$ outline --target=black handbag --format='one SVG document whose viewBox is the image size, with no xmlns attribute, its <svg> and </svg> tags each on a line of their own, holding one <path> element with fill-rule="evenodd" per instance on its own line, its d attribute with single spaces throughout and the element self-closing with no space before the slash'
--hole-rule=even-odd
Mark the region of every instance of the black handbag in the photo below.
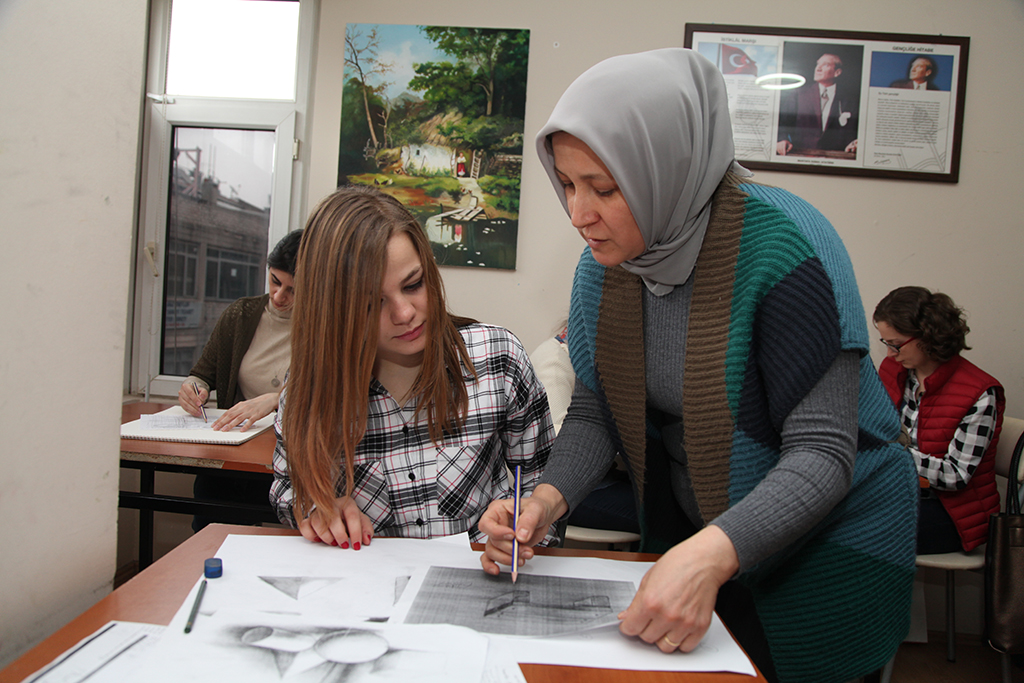
<svg viewBox="0 0 1024 683">
<path fill-rule="evenodd" d="M 1021 514 L 1018 492 L 1018 474 L 1024 439 L 1023 434 L 1018 440 L 1013 451 L 1007 484 L 1005 512 L 990 517 L 986 552 L 985 581 L 986 635 L 991 647 L 1001 653 L 1016 654 L 1024 653 L 1024 518 Z"/>
</svg>

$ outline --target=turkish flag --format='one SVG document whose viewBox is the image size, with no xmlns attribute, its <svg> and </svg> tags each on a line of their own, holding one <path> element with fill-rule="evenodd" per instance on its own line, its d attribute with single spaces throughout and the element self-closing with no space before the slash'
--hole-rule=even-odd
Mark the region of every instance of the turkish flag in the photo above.
<svg viewBox="0 0 1024 683">
<path fill-rule="evenodd" d="M 746 74 L 757 76 L 758 72 L 756 62 L 751 59 L 743 50 L 732 46 L 724 44 L 720 46 L 721 50 L 721 69 L 724 74 Z"/>
</svg>

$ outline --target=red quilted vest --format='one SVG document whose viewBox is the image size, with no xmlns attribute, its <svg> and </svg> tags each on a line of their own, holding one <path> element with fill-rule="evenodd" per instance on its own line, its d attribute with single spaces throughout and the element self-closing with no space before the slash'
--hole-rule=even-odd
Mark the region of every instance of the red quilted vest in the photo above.
<svg viewBox="0 0 1024 683">
<path fill-rule="evenodd" d="M 917 449 L 933 457 L 944 458 L 960 421 L 970 408 L 987 389 L 995 387 L 997 394 L 997 412 L 996 429 L 982 460 L 965 488 L 957 491 L 938 491 L 940 501 L 951 517 L 959 533 L 964 550 L 969 551 L 987 540 L 989 517 L 999 512 L 999 493 L 995 481 L 995 455 L 1002 424 L 1005 402 L 1003 389 L 999 382 L 969 361 L 958 355 L 942 365 L 924 381 L 925 389 L 919 408 L 917 431 Z M 901 407 L 908 370 L 891 358 L 885 357 L 879 369 L 879 374 L 888 393 L 896 406 Z"/>
</svg>

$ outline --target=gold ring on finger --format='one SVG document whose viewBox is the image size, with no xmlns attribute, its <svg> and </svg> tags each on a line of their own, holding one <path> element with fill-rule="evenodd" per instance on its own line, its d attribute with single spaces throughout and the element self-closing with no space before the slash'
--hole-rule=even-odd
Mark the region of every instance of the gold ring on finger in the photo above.
<svg viewBox="0 0 1024 683">
<path fill-rule="evenodd" d="M 677 642 L 673 642 L 673 641 L 669 639 L 668 634 L 665 634 L 662 639 L 667 644 L 673 649 L 677 649 L 680 645 L 682 641 Z"/>
</svg>

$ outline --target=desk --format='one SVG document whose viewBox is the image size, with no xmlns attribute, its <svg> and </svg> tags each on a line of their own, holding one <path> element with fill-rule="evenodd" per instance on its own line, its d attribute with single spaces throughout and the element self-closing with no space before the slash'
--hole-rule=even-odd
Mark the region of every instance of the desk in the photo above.
<svg viewBox="0 0 1024 683">
<path fill-rule="evenodd" d="M 140 492 L 120 490 L 119 507 L 140 510 L 139 529 L 139 565 L 142 570 L 153 562 L 153 511 L 193 515 L 203 513 L 238 523 L 279 522 L 268 500 L 266 505 L 237 504 L 158 494 L 154 492 L 155 471 L 195 474 L 199 473 L 216 474 L 237 478 L 265 478 L 273 472 L 272 459 L 276 438 L 273 429 L 268 429 L 246 442 L 238 445 L 206 444 L 134 439 L 121 439 L 120 464 L 122 468 L 138 469 L 140 473 Z M 123 404 L 122 424 L 137 419 L 142 415 L 158 412 L 174 405 L 148 402 Z"/>
<path fill-rule="evenodd" d="M 202 573 L 203 560 L 214 555 L 228 534 L 265 535 L 298 535 L 292 530 L 212 524 L 176 548 L 0 672 L 0 683 L 16 683 L 47 664 L 76 643 L 112 620 L 144 622 L 165 625 L 169 623 Z M 731 673 L 686 673 L 614 670 L 528 664 L 521 664 L 521 668 L 529 683 L 652 683 L 767 683 L 762 676 L 752 677 Z M 537 548 L 538 554 L 596 557 L 621 560 L 650 561 L 657 559 L 656 555 L 622 552 Z"/>
</svg>

